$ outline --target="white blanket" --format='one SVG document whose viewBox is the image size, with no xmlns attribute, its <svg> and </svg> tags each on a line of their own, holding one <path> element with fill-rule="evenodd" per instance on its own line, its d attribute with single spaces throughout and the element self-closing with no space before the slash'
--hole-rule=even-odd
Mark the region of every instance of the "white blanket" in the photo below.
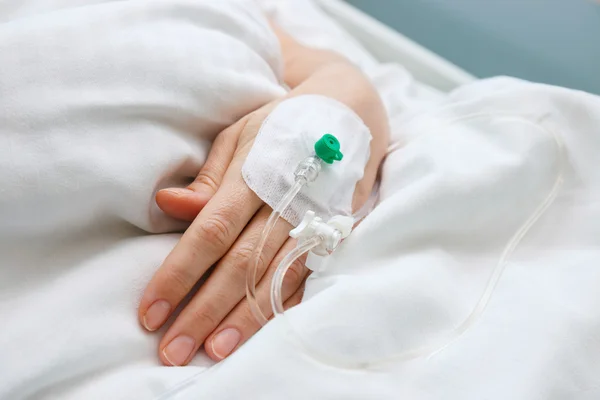
<svg viewBox="0 0 600 400">
<path fill-rule="evenodd" d="M 404 145 L 388 158 L 383 172 L 382 203 L 329 261 L 329 270 L 309 281 L 305 302 L 289 314 L 291 323 L 314 352 L 307 354 L 282 320 L 275 320 L 226 361 L 214 366 L 201 352 L 189 368 L 160 367 L 156 354 L 158 336 L 146 333 L 137 325 L 136 306 L 145 284 L 177 240 L 179 225 L 161 215 L 152 201 L 156 189 L 183 183 L 198 171 L 215 132 L 282 93 L 279 48 L 257 6 L 249 2 L 184 0 L 103 2 L 95 1 L 30 2 L 0 1 L 0 37 L 0 313 L 4 328 L 0 333 L 0 399 L 169 399 L 171 389 L 195 375 L 172 398 L 193 399 L 595 399 L 600 397 L 600 236 L 599 99 L 584 93 L 505 79 L 481 81 L 443 97 L 414 83 L 400 67 L 380 66 L 303 0 L 284 6 L 278 18 L 296 35 L 313 26 L 305 41 L 342 50 L 361 65 L 378 86 L 390 112 L 394 138 Z M 510 238 L 550 193 L 561 170 L 564 180 L 554 201 L 513 252 L 486 307 L 459 338 L 446 344 L 445 336 L 464 321 L 476 305 Z M 400 354 L 432 344 L 433 350 L 372 369 L 344 366 Z M 554 134 L 565 144 L 559 152 Z"/>
</svg>

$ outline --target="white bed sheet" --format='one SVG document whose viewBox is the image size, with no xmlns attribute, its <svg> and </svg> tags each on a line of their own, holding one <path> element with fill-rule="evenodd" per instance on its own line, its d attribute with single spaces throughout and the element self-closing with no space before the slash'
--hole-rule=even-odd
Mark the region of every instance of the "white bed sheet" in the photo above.
<svg viewBox="0 0 600 400">
<path fill-rule="evenodd" d="M 371 399 L 594 399 L 600 397 L 600 297 L 599 293 L 600 179 L 597 156 L 600 146 L 600 100 L 584 93 L 506 79 L 477 82 L 446 95 L 418 83 L 400 66 L 381 65 L 307 1 L 282 2 L 277 19 L 306 43 L 341 50 L 365 69 L 379 89 L 390 114 L 394 140 L 403 146 L 389 157 L 383 170 L 382 203 L 329 261 L 329 270 L 309 280 L 305 302 L 289 315 L 305 341 L 329 356 L 348 362 L 389 356 L 439 341 L 470 314 L 510 237 L 551 190 L 561 165 L 552 131 L 564 141 L 564 182 L 556 200 L 514 251 L 486 310 L 463 335 L 439 351 L 372 369 L 330 365 L 305 353 L 280 319 L 270 324 L 230 358 L 215 366 L 201 352 L 189 368 L 160 367 L 155 355 L 157 336 L 145 333 L 136 322 L 136 304 L 147 280 L 177 239 L 178 225 L 158 213 L 152 201 L 154 191 L 195 175 L 216 132 L 252 108 L 281 95 L 278 46 L 253 3 L 167 0 L 110 2 L 70 9 L 57 1 L 57 11 L 47 15 L 48 2 L 22 2 L 25 12 L 3 1 L 14 21 L 0 25 L 0 44 L 5 51 L 0 78 L 0 248 L 0 317 L 7 328 L 0 332 L 0 399 L 121 399 L 185 398 L 230 399 Z M 237 59 L 217 50 L 233 46 L 239 50 Z M 167 392 L 182 382 L 188 382 L 174 397 Z M 227 96 L 214 96 L 214 81 Z M 206 60 L 220 59 L 217 71 Z"/>
<path fill-rule="evenodd" d="M 444 399 L 597 399 L 600 395 L 600 279 L 599 260 L 600 175 L 596 154 L 599 148 L 600 99 L 589 94 L 499 77 L 469 85 L 451 94 L 443 103 L 398 122 L 393 128 L 401 131 L 405 144 L 387 160 L 384 170 L 383 201 L 328 261 L 329 271 L 310 277 L 303 304 L 289 313 L 290 322 L 302 340 L 291 334 L 287 322 L 278 318 L 217 369 L 207 371 L 180 393 L 180 399 L 205 398 L 234 399 L 247 392 L 260 399 Z M 560 182 L 555 200 L 519 243 L 509 258 L 485 308 L 475 313 L 471 323 L 463 325 L 475 309 L 509 241 Z M 565 146 L 561 152 L 554 139 L 555 133 Z M 386 364 L 373 363 L 379 359 L 388 359 Z"/>
</svg>

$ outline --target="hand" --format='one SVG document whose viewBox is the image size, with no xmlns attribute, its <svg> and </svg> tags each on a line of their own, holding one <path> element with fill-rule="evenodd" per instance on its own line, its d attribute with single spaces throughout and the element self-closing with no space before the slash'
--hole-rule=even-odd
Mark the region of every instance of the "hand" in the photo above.
<svg viewBox="0 0 600 400">
<path fill-rule="evenodd" d="M 241 174 L 242 166 L 263 121 L 278 102 L 273 102 L 239 121 L 219 134 L 206 162 L 195 181 L 186 189 L 167 189 L 157 193 L 157 203 L 169 215 L 193 222 L 148 285 L 139 307 L 139 318 L 144 327 L 150 331 L 160 328 L 209 268 L 216 263 L 214 271 L 177 317 L 160 342 L 160 357 L 165 365 L 186 365 L 203 343 L 207 353 L 213 360 L 220 360 L 227 356 L 259 329 L 259 324 L 255 321 L 245 297 L 246 268 L 254 246 L 271 211 L 246 185 Z M 379 97 L 364 76 L 349 64 L 340 62 L 337 56 L 335 62 L 317 67 L 314 73 L 296 86 L 288 96 L 311 93 L 330 96 L 353 108 L 371 130 L 374 139 L 371 144 L 371 157 L 365 170 L 364 178 L 357 184 L 353 205 L 356 209 L 368 198 L 387 145 L 387 118 Z M 291 226 L 282 220 L 275 228 L 263 252 L 259 265 L 259 274 L 267 269 L 266 278 L 258 284 L 257 295 L 262 310 L 269 310 L 269 277 L 284 256 L 294 248 L 296 244 L 287 237 Z M 284 282 L 283 295 L 288 306 L 299 302 L 302 296 L 302 284 L 308 272 L 301 261 L 289 270 Z M 288 70 L 303 71 L 290 65 Z"/>
<path fill-rule="evenodd" d="M 260 326 L 255 322 L 245 298 L 246 268 L 253 249 L 271 211 L 246 185 L 241 176 L 241 168 L 260 125 L 273 106 L 269 105 L 245 118 L 219 134 L 203 167 L 194 182 L 186 189 L 167 189 L 157 193 L 157 203 L 168 214 L 181 219 L 194 221 L 149 284 L 139 309 L 142 323 L 150 331 L 158 329 L 169 315 L 213 264 L 217 263 L 214 271 L 181 313 L 164 337 L 160 345 L 162 361 L 168 365 L 182 365 L 187 363 L 203 342 L 210 343 L 204 348 L 212 359 L 219 360 L 225 357 L 254 333 Z M 259 268 L 263 270 L 269 265 L 276 266 L 296 244 L 287 238 L 291 225 L 282 219 L 276 226 L 264 251 Z M 307 273 L 302 263 L 296 263 L 286 277 L 283 293 L 289 305 L 300 301 L 302 294 L 301 285 Z M 258 285 L 258 298 L 263 300 L 262 309 L 268 311 L 268 286 Z"/>
</svg>

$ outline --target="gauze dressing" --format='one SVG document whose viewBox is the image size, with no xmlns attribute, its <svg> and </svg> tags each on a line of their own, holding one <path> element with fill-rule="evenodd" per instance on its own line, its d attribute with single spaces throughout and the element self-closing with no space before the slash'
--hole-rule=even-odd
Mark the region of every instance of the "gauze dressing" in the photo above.
<svg viewBox="0 0 600 400">
<path fill-rule="evenodd" d="M 307 211 L 312 210 L 319 216 L 350 215 L 353 195 L 356 184 L 362 177 L 369 157 L 370 132 L 363 122 L 350 108 L 335 100 L 320 95 L 303 95 L 286 100 L 277 106 L 263 123 L 242 169 L 242 175 L 247 185 L 267 204 L 274 209 L 284 195 L 295 183 L 294 171 L 308 157 L 315 154 L 314 146 L 324 134 L 331 134 L 338 138 L 343 159 L 331 165 L 324 163 L 319 174 L 319 178 L 302 189 L 283 212 L 281 216 L 293 225 L 298 225 Z"/>
</svg>

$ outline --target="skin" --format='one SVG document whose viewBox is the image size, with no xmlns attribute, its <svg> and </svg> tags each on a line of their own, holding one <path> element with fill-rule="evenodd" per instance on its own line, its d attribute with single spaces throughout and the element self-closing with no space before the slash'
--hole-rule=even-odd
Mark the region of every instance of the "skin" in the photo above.
<svg viewBox="0 0 600 400">
<path fill-rule="evenodd" d="M 140 323 L 147 330 L 154 331 L 160 328 L 179 304 L 211 266 L 216 266 L 207 280 L 184 308 L 164 335 L 159 345 L 159 356 L 164 365 L 184 365 L 190 362 L 202 344 L 211 359 L 218 361 L 226 357 L 253 335 L 261 327 L 254 319 L 245 297 L 246 268 L 253 248 L 271 211 L 246 185 L 241 174 L 241 168 L 263 121 L 274 107 L 283 99 L 279 99 L 248 115 L 219 134 L 214 143 L 207 160 L 194 182 L 186 188 L 165 189 L 157 193 L 156 199 L 159 206 L 166 214 L 192 223 L 147 286 L 138 309 Z M 281 44 L 285 71 L 284 80 L 292 90 L 285 98 L 308 94 L 324 95 L 342 102 L 356 112 L 370 129 L 372 135 L 371 154 L 362 180 L 356 185 L 353 206 L 356 210 L 367 200 L 376 179 L 378 168 L 384 156 L 389 139 L 388 119 L 382 102 L 373 86 L 363 74 L 342 57 L 332 52 L 307 48 L 274 26 Z M 257 289 L 257 297 L 262 310 L 269 311 L 268 283 L 273 272 L 283 257 L 295 247 L 295 242 L 287 236 L 292 226 L 283 220 L 275 228 L 264 250 L 259 273 L 266 272 Z M 282 291 L 288 307 L 299 303 L 303 293 L 303 283 L 308 273 L 301 260 L 288 272 Z"/>
</svg>

